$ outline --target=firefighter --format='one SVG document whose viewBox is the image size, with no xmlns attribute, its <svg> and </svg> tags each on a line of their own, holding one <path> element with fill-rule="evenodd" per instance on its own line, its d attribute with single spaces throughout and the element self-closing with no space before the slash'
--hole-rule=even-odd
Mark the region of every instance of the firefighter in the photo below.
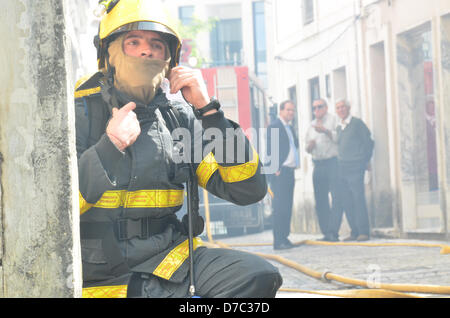
<svg viewBox="0 0 450 318">
<path fill-rule="evenodd" d="M 189 255 L 188 218 L 178 219 L 175 214 L 182 207 L 185 196 L 185 184 L 193 174 L 199 185 L 218 197 L 240 205 L 252 204 L 263 198 L 267 190 L 258 155 L 236 123 L 226 119 L 218 101 L 209 97 L 200 72 L 179 65 L 181 40 L 157 5 L 161 4 L 151 0 L 102 1 L 106 10 L 101 20 L 96 41 L 99 71 L 88 79 L 77 83 L 75 94 L 76 120 L 76 141 L 79 173 L 80 223 L 83 275 L 83 297 L 192 297 L 189 257 L 193 257 L 195 295 L 202 297 L 274 297 L 282 282 L 281 276 L 276 268 L 260 257 L 239 251 L 204 247 L 199 238 L 194 238 L 191 245 L 194 252 Z M 211 127 L 223 134 L 223 146 L 231 141 L 244 144 L 244 160 L 238 161 L 238 153 L 218 155 L 220 144 L 205 139 L 201 134 Z M 170 93 L 181 92 L 186 102 L 170 101 L 160 87 L 164 81 L 170 82 Z M 194 214 L 192 221 L 196 236 L 203 231 L 202 219 Z M 189 132 L 191 138 L 174 138 L 174 125 Z M 182 157 L 190 160 L 175 160 Z"/>
</svg>

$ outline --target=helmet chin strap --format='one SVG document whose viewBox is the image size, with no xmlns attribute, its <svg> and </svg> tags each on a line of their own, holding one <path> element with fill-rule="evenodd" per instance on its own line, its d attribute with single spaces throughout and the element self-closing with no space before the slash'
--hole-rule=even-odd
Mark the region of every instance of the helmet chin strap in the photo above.
<svg viewBox="0 0 450 318">
<path fill-rule="evenodd" d="M 106 72 L 105 74 L 107 79 L 108 79 L 109 84 L 112 85 L 114 84 L 114 78 L 115 70 L 114 66 L 111 65 L 109 60 L 110 56 L 108 50 L 106 50 L 105 56 Z"/>
<path fill-rule="evenodd" d="M 113 90 L 114 84 L 114 80 L 115 68 L 110 64 L 109 59 L 109 54 L 106 50 L 106 72 L 104 72 L 105 77 L 104 78 L 102 85 L 102 89 L 101 91 L 103 99 L 108 102 L 109 109 L 111 114 L 112 114 L 112 108 L 120 108 L 120 106 L 118 102 L 117 97 Z"/>
</svg>

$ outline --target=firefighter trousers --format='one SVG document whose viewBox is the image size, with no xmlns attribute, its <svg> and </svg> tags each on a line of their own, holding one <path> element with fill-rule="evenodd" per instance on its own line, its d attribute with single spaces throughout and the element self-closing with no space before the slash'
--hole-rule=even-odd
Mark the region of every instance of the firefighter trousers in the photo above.
<svg viewBox="0 0 450 318">
<path fill-rule="evenodd" d="M 235 250 L 214 248 L 206 248 L 202 247 L 197 249 L 194 253 L 194 264 L 196 296 L 207 298 L 270 298 L 275 297 L 277 291 L 282 283 L 282 278 L 277 268 L 259 256 Z M 183 298 L 190 297 L 189 292 L 190 280 L 188 274 L 182 283 L 176 283 L 151 275 L 138 273 L 134 273 L 130 288 L 134 292 L 127 297 L 171 298 Z"/>
</svg>

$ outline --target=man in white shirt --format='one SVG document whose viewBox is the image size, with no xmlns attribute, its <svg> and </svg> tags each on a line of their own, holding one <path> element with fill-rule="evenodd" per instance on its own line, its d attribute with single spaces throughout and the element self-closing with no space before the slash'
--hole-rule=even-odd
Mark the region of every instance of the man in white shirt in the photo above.
<svg viewBox="0 0 450 318">
<path fill-rule="evenodd" d="M 330 231 L 330 223 L 332 210 L 330 206 L 329 193 L 334 203 L 337 195 L 337 158 L 338 152 L 336 140 L 336 134 L 337 118 L 333 115 L 328 113 L 328 105 L 324 99 L 318 99 L 313 102 L 313 110 L 315 117 L 307 131 L 305 143 L 307 152 L 311 154 L 314 165 L 313 176 L 313 180 L 314 194 L 316 206 L 316 212 L 320 229 L 324 237 L 320 240 L 329 241 L 339 241 L 337 234 Z"/>
</svg>

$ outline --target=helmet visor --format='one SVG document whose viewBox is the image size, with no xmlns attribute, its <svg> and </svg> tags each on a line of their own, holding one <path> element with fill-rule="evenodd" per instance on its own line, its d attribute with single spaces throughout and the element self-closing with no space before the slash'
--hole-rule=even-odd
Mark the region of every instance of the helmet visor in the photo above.
<svg viewBox="0 0 450 318">
<path fill-rule="evenodd" d="M 113 40 L 117 36 L 121 33 L 126 32 L 138 30 L 151 31 L 158 32 L 162 34 L 163 38 L 167 43 L 169 50 L 171 58 L 171 67 L 178 65 L 180 56 L 180 52 L 181 44 L 177 34 L 169 28 L 164 25 L 160 23 L 149 21 L 137 21 L 122 26 L 113 31 L 108 37 L 109 41 Z"/>
<path fill-rule="evenodd" d="M 137 30 L 143 30 L 154 31 L 158 32 L 167 33 L 173 36 L 177 37 L 177 35 L 170 29 L 164 25 L 159 23 L 148 21 L 137 21 L 139 22 L 135 22 L 129 23 L 118 28 L 111 33 L 110 36 L 119 33 Z"/>
</svg>

